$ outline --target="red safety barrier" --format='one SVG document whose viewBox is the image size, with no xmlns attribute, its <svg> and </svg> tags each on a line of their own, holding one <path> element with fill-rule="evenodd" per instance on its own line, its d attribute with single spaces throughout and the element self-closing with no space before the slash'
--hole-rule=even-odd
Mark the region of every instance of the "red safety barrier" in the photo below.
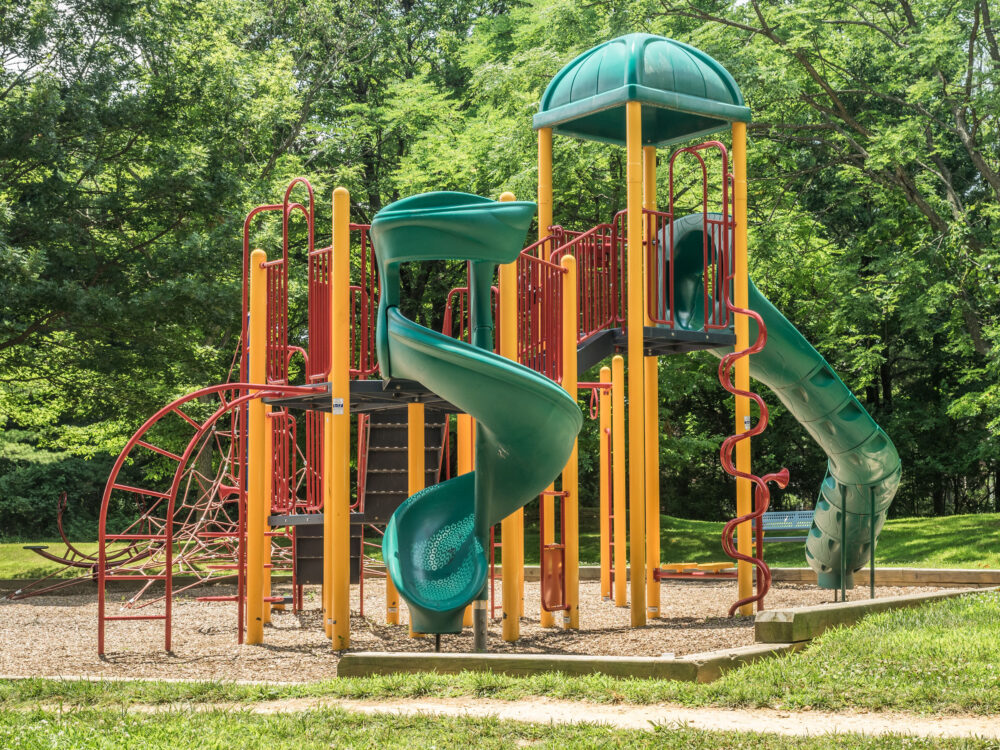
<svg viewBox="0 0 1000 750">
<path fill-rule="evenodd" d="M 365 379 L 378 371 L 375 339 L 379 293 L 379 283 L 374 249 L 370 239 L 370 225 L 351 224 L 352 246 L 358 246 L 356 258 L 351 264 L 353 278 L 350 287 L 350 378 Z M 332 246 L 310 252 L 309 295 L 310 346 L 313 381 L 326 380 L 331 366 L 330 343 L 330 323 Z"/>
<path fill-rule="evenodd" d="M 297 421 L 288 410 L 282 409 L 267 414 L 270 423 L 272 444 L 271 459 L 272 474 L 270 503 L 272 514 L 289 514 L 295 512 L 298 505 L 297 500 Z"/>
<path fill-rule="evenodd" d="M 331 321 L 330 317 L 331 291 L 331 263 L 332 247 L 328 246 L 310 251 L 308 259 L 308 317 L 309 367 L 305 382 L 322 382 L 327 380 L 331 362 Z"/>
<path fill-rule="evenodd" d="M 442 328 L 444 334 L 471 344 L 471 330 L 469 300 L 469 286 L 452 288 L 447 295 Z M 494 325 L 494 352 L 499 353 L 500 330 L 499 307 L 499 289 L 495 286 L 491 286 L 491 302 Z"/>
<path fill-rule="evenodd" d="M 698 162 L 702 177 L 702 200 L 703 302 L 704 330 L 717 330 L 731 326 L 730 307 L 727 303 L 728 281 L 731 277 L 732 249 L 730 245 L 732 226 L 730 208 L 730 181 L 728 151 L 720 141 L 708 141 L 695 146 L 679 149 L 671 155 L 669 163 L 669 194 L 670 218 L 676 216 L 674 205 L 675 188 L 674 183 L 675 163 L 679 156 L 686 154 L 693 156 Z M 649 315 L 656 322 L 660 322 L 664 307 L 656 300 L 662 300 L 665 288 L 673 289 L 673 264 L 663 262 L 673 260 L 674 241 L 673 224 L 669 223 L 669 243 L 666 249 L 659 240 L 664 229 L 657 221 L 655 231 L 650 230 L 646 237 L 654 239 L 648 251 L 649 267 L 654 272 L 649 274 Z M 720 158 L 721 198 L 720 211 L 714 216 L 709 210 L 708 171 L 703 151 L 717 151 Z M 672 296 L 668 315 L 672 325 L 674 309 Z M 666 264 L 670 269 L 669 278 L 662 272 Z"/>
<path fill-rule="evenodd" d="M 370 225 L 350 224 L 351 233 L 357 233 L 358 252 L 356 264 L 352 262 L 352 273 L 356 273 L 356 283 L 351 286 L 351 328 L 352 332 L 351 349 L 351 377 L 359 379 L 369 377 L 378 371 L 377 355 L 375 341 L 379 295 L 379 282 L 374 247 L 370 237 Z"/>
<path fill-rule="evenodd" d="M 321 411 L 309 410 L 305 413 L 306 427 L 306 434 L 305 483 L 306 487 L 304 511 L 308 513 L 322 511 L 324 502 L 322 472 L 324 445 L 324 415 Z"/>
<path fill-rule="evenodd" d="M 316 388 L 239 383 L 227 383 L 204 388 L 187 395 L 158 410 L 131 437 L 116 459 L 103 493 L 99 519 L 98 580 L 98 653 L 104 653 L 105 622 L 114 620 L 135 619 L 159 619 L 165 621 L 165 649 L 170 650 L 173 595 L 215 577 L 212 569 L 235 568 L 241 593 L 242 589 L 245 484 L 238 472 L 240 461 L 233 445 L 242 442 L 238 418 L 244 406 L 253 398 L 314 393 Z M 105 615 L 107 580 L 130 580 L 144 584 L 126 603 L 131 608 L 157 580 L 164 582 L 164 595 L 145 603 L 164 602 L 164 615 Z M 166 488 L 134 486 L 118 480 L 126 461 L 144 460 L 144 450 L 169 458 L 175 467 Z M 129 497 L 139 506 L 138 518 L 119 530 L 108 531 L 108 510 L 119 507 Z M 183 451 L 172 451 L 153 442 L 168 437 L 175 441 L 184 424 L 191 432 Z M 175 571 L 196 577 L 194 582 L 178 590 L 172 587 Z M 212 476 L 206 476 L 200 468 L 205 451 L 218 451 L 218 456 L 208 453 L 208 464 L 219 464 Z M 121 550 L 111 548 L 121 543 L 131 551 L 123 559 Z M 235 563 L 210 568 L 221 560 Z M 166 419 L 174 422 L 154 431 Z M 242 631 L 242 606 L 238 613 Z"/>
<path fill-rule="evenodd" d="M 556 235 L 562 242 L 549 258 L 552 263 L 558 264 L 565 255 L 573 255 L 577 262 L 578 342 L 583 341 L 595 333 L 615 325 L 617 320 L 620 301 L 618 255 L 613 224 L 600 224 L 583 233 L 568 232 L 559 227 L 555 228 Z"/>
<path fill-rule="evenodd" d="M 542 259 L 536 254 L 548 249 L 554 250 L 555 239 L 554 235 L 528 246 L 517 259 L 517 341 L 518 361 L 530 368 L 557 382 L 562 380 L 562 276 L 565 271 L 560 265 Z"/>
</svg>

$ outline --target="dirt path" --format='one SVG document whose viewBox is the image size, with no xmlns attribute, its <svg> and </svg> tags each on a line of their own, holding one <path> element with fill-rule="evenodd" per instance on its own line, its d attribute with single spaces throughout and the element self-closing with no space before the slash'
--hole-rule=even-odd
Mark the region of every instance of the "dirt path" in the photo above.
<svg viewBox="0 0 1000 750">
<path fill-rule="evenodd" d="M 916 737 L 971 738 L 1000 739 L 1000 716 L 953 715 L 937 717 L 903 713 L 833 713 L 809 711 L 779 711 L 768 709 L 731 709 L 707 707 L 694 708 L 662 704 L 645 706 L 600 704 L 535 698 L 529 701 L 505 701 L 469 698 L 428 698 L 391 701 L 321 699 L 289 699 L 243 704 L 198 704 L 196 710 L 241 710 L 259 714 L 293 713 L 325 708 L 336 708 L 368 714 L 423 715 L 481 718 L 487 717 L 531 723 L 550 724 L 597 723 L 621 729 L 650 730 L 656 725 L 682 725 L 699 730 L 758 732 L 795 736 L 854 733 L 875 736 L 894 734 Z M 130 708 L 136 711 L 178 710 L 176 705 L 160 707 L 138 705 Z"/>
</svg>

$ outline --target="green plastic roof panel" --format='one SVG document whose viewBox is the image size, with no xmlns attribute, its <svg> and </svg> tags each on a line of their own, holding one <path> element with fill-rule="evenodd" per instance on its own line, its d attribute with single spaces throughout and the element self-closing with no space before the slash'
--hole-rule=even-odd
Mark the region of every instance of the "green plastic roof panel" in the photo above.
<svg viewBox="0 0 1000 750">
<path fill-rule="evenodd" d="M 634 33 L 610 40 L 580 55 L 561 70 L 548 85 L 533 123 L 535 129 L 550 127 L 559 134 L 621 145 L 625 144 L 625 102 L 638 101 L 643 104 L 642 125 L 642 145 L 663 145 L 710 133 L 726 127 L 733 121 L 750 122 L 750 112 L 734 79 L 723 66 L 704 52 L 675 40 L 643 33 Z"/>
</svg>

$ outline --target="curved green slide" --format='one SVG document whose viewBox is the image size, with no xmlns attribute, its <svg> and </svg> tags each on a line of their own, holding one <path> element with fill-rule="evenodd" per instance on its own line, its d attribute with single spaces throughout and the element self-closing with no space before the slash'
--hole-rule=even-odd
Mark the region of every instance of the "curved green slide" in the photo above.
<svg viewBox="0 0 1000 750">
<path fill-rule="evenodd" d="M 806 558 L 823 588 L 854 587 L 853 574 L 868 562 L 870 549 L 885 521 L 886 513 L 900 483 L 901 463 L 893 443 L 818 352 L 750 282 L 749 307 L 762 316 L 768 338 L 763 351 L 750 357 L 750 375 L 768 387 L 822 448 L 828 457 L 827 475 L 821 485 L 812 527 L 806 541 Z M 703 321 L 703 221 L 701 213 L 678 219 L 674 225 L 675 257 L 675 304 L 679 325 L 694 330 L 700 329 Z M 842 553 L 846 559 L 846 574 L 841 582 Z M 751 340 L 756 336 L 756 322 L 751 323 Z M 722 357 L 729 350 L 714 350 L 715 355 Z"/>
<path fill-rule="evenodd" d="M 477 420 L 475 471 L 429 487 L 408 498 L 392 515 L 383 539 L 383 554 L 388 572 L 410 610 L 413 630 L 422 633 L 461 633 L 464 609 L 472 600 L 486 596 L 488 534 L 492 526 L 533 499 L 557 477 L 565 465 L 582 422 L 582 412 L 573 399 L 554 382 L 517 363 L 492 353 L 493 329 L 490 294 L 496 264 L 514 262 L 521 250 L 536 207 L 530 202 L 498 202 L 465 193 L 437 192 L 407 198 L 383 208 L 373 219 L 371 232 L 380 272 L 381 289 L 376 338 L 377 353 L 383 378 L 413 379 Z M 470 305 L 473 345 L 439 334 L 408 319 L 400 313 L 400 264 L 446 259 L 472 261 Z"/>
</svg>

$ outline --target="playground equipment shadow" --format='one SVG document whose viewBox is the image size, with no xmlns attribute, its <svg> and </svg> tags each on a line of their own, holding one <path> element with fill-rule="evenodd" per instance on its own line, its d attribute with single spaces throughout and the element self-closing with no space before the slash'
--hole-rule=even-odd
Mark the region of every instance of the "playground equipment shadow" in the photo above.
<svg viewBox="0 0 1000 750">
<path fill-rule="evenodd" d="M 903 518 L 889 519 L 879 539 L 877 561 L 878 567 L 893 566 L 931 568 L 1000 569 L 1000 513 L 959 515 L 931 518 Z M 664 562 L 712 562 L 722 560 L 719 540 L 723 523 L 683 519 L 662 515 L 661 520 L 661 547 L 671 552 Z M 59 570 L 58 566 L 23 548 L 28 542 L 1 542 L 0 547 L 0 580 L 33 579 L 55 572 L 60 577 L 75 575 L 75 569 Z M 584 507 L 581 511 L 580 551 L 582 564 L 596 564 L 599 558 L 599 540 L 594 528 L 597 522 L 593 509 Z M 806 567 L 802 544 L 777 543 L 766 545 L 766 558 L 771 567 Z M 529 527 L 526 532 L 525 552 L 527 564 L 537 564 L 538 550 L 537 528 Z M 82 551 L 96 553 L 96 542 L 76 542 Z M 62 543 L 55 540 L 36 542 L 50 545 L 50 551 L 58 553 L 63 549 Z M 971 537 L 979 540 L 974 546 L 966 543 Z"/>
<path fill-rule="evenodd" d="M 308 588 L 303 613 L 275 612 L 272 626 L 265 629 L 265 645 L 236 647 L 235 610 L 231 604 L 197 602 L 192 596 L 175 600 L 174 653 L 163 653 L 162 628 L 155 622 L 115 623 L 109 634 L 107 659 L 99 660 L 95 652 L 96 602 L 95 595 L 51 596 L 0 605 L 0 675 L 60 676 L 69 675 L 189 679 L 215 678 L 302 682 L 334 677 L 339 659 L 321 632 L 317 591 Z M 629 610 L 601 601 L 597 583 L 581 584 L 581 630 L 542 629 L 538 623 L 538 587 L 530 582 L 526 584 L 526 618 L 522 624 L 522 639 L 513 645 L 499 640 L 499 624 L 491 623 L 489 649 L 493 653 L 580 654 L 623 656 L 659 656 L 665 653 L 681 655 L 753 644 L 753 618 L 730 619 L 724 616 L 732 598 L 732 582 L 683 583 L 664 586 L 663 609 L 665 617 L 642 629 L 628 628 Z M 406 626 L 384 626 L 382 582 L 368 581 L 365 588 L 366 618 L 352 617 L 353 648 L 360 651 L 433 651 L 433 640 L 409 638 Z M 831 595 L 812 586 L 776 585 L 767 599 L 770 608 L 829 603 Z M 471 633 L 442 637 L 443 651 L 471 652 Z M 930 587 L 912 588 L 882 587 L 877 592 L 880 597 L 936 590 Z M 864 599 L 868 591 L 857 588 L 849 598 Z M 211 593 L 225 593 L 221 585 Z M 146 612 L 158 611 L 154 604 Z"/>
</svg>

